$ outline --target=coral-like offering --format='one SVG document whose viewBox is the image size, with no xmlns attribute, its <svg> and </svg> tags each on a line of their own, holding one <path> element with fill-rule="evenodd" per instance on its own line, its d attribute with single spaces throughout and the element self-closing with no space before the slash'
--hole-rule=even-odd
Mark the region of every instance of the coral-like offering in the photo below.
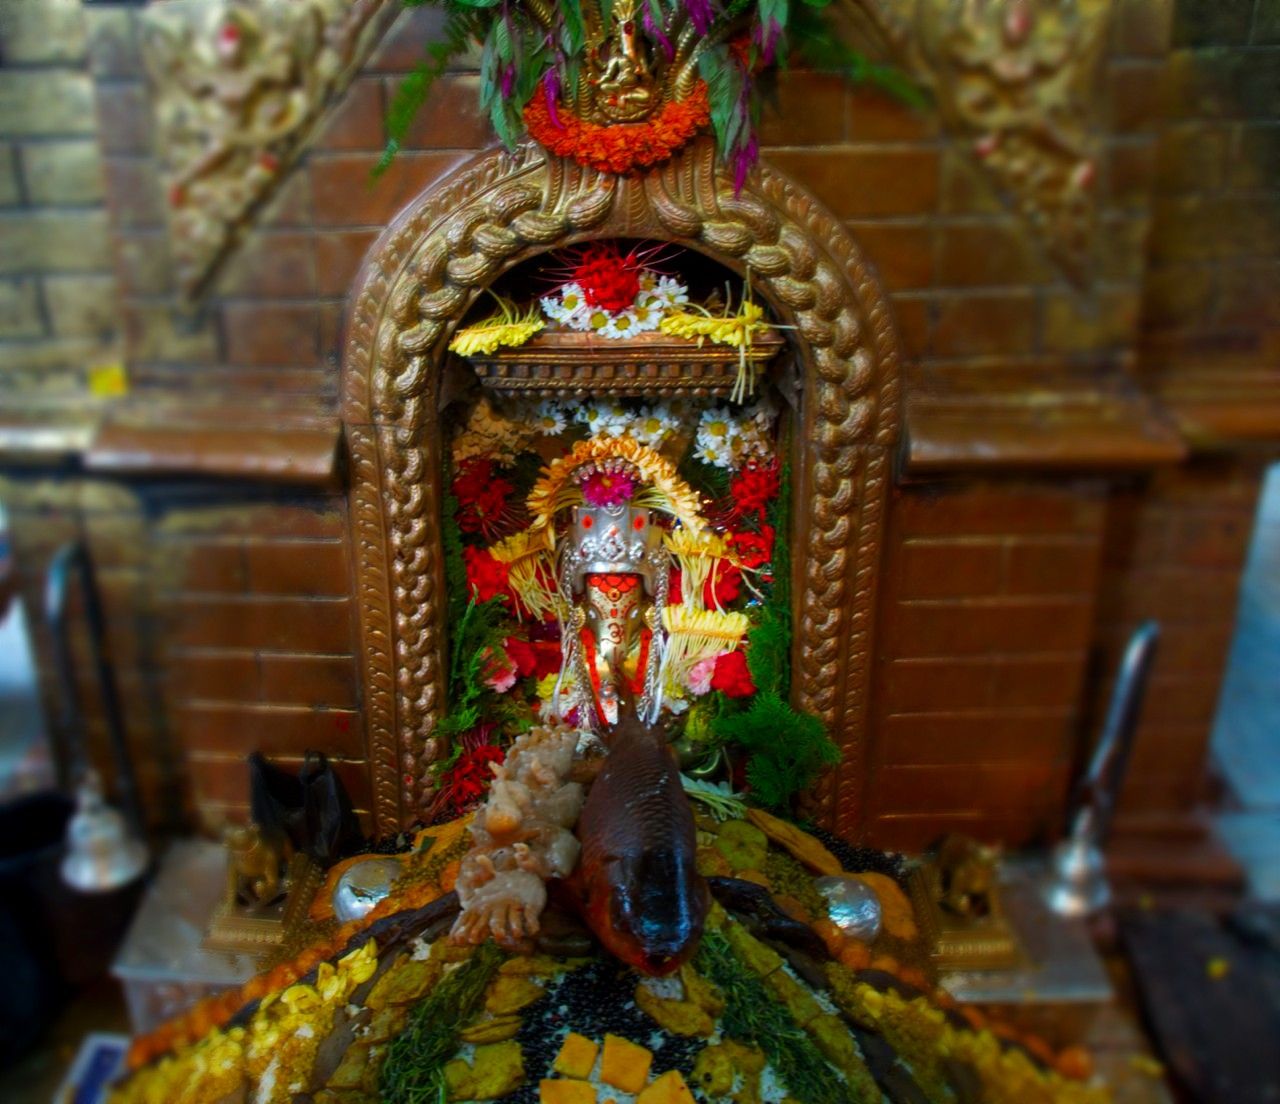
<svg viewBox="0 0 1280 1104">
<path fill-rule="evenodd" d="M 471 831 L 474 846 L 463 860 L 456 887 L 462 909 L 450 936 L 455 942 L 478 944 L 491 938 L 504 948 L 521 949 L 539 930 L 539 920 L 546 903 L 546 880 L 567 877 L 577 863 L 579 844 L 571 831 L 583 804 L 582 785 L 568 779 L 579 737 L 575 730 L 560 725 L 540 727 L 516 739 L 504 763 L 493 766 L 494 779 L 484 806 L 477 812 Z"/>
</svg>

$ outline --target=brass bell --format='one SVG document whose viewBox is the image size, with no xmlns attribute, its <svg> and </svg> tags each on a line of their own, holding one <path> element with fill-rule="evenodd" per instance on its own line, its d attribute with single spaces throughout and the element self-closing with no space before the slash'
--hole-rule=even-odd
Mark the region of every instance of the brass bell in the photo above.
<svg viewBox="0 0 1280 1104">
<path fill-rule="evenodd" d="M 107 892 L 123 886 L 140 876 L 148 866 L 149 858 L 145 844 L 131 836 L 123 816 L 105 802 L 100 779 L 95 771 L 88 771 L 77 791 L 77 808 L 69 823 L 66 835 L 67 851 L 60 868 L 63 881 L 76 891 L 88 893 Z"/>
</svg>

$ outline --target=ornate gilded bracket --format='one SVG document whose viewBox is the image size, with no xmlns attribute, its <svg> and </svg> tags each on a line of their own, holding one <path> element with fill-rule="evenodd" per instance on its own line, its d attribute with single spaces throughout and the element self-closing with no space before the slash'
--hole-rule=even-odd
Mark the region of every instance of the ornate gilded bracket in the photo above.
<svg viewBox="0 0 1280 1104">
<path fill-rule="evenodd" d="M 1094 193 L 1100 149 L 1096 112 L 1098 80 L 1113 0 L 846 0 L 861 13 L 869 17 L 892 52 L 932 91 L 944 121 L 968 142 L 971 153 L 1073 281 L 1084 285 L 1090 277 L 1096 207 Z"/>
<path fill-rule="evenodd" d="M 170 0 L 150 6 L 143 18 L 144 53 L 153 83 L 159 154 L 162 158 L 173 253 L 181 288 L 188 297 L 200 294 L 263 203 L 271 196 L 304 145 L 318 118 L 342 93 L 398 6 L 389 0 Z"/>
</svg>

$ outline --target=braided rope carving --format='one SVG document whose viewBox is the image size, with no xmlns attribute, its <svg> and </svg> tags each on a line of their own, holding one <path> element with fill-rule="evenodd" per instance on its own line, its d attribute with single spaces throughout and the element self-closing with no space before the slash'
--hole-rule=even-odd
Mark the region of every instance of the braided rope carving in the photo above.
<svg viewBox="0 0 1280 1104">
<path fill-rule="evenodd" d="M 440 750 L 431 734 L 445 707 L 442 555 L 438 527 L 441 499 L 435 384 L 445 341 L 478 293 L 511 265 L 542 251 L 592 237 L 627 236 L 662 238 L 700 249 L 751 275 L 755 286 L 794 326 L 806 370 L 796 469 L 808 508 L 793 537 L 802 569 L 797 608 L 796 703 L 820 716 L 845 748 L 848 778 L 826 783 L 819 798 L 828 821 L 851 829 L 858 813 L 857 777 L 864 747 L 868 653 L 889 451 L 898 438 L 897 349 L 883 295 L 846 231 L 809 196 L 767 168 L 739 195 L 717 170 L 710 141 L 700 141 L 656 172 L 642 178 L 614 178 L 546 157 L 534 147 L 484 154 L 417 200 L 380 240 L 366 266 L 352 312 L 344 372 L 344 414 L 353 456 L 352 517 L 358 554 L 368 729 L 378 825 L 387 829 L 413 817 L 429 795 L 426 768 Z"/>
</svg>

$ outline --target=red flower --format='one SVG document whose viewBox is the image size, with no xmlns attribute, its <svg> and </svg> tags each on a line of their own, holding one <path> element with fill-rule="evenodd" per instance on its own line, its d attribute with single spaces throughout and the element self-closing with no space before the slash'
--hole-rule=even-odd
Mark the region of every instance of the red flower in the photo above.
<svg viewBox="0 0 1280 1104">
<path fill-rule="evenodd" d="M 722 559 L 716 561 L 715 566 L 704 584 L 703 599 L 704 607 L 712 610 L 725 607 L 738 598 L 741 592 L 741 572 L 739 568 L 728 561 Z"/>
<path fill-rule="evenodd" d="M 467 533 L 479 533 L 491 540 L 511 517 L 508 500 L 515 490 L 514 484 L 496 476 L 494 462 L 481 458 L 472 458 L 462 462 L 459 473 L 452 482 L 451 490 L 458 503 L 456 518 L 460 529 Z"/>
<path fill-rule="evenodd" d="M 718 655 L 711 679 L 711 688 L 723 692 L 726 696 L 736 698 L 746 697 L 757 692 L 747 665 L 745 653 L 739 650 Z"/>
<path fill-rule="evenodd" d="M 493 744 L 483 744 L 463 753 L 452 768 L 444 775 L 441 788 L 442 794 L 453 807 L 455 813 L 460 814 L 483 797 L 493 777 L 491 764 L 504 762 L 505 750 Z"/>
<path fill-rule="evenodd" d="M 669 576 L 668 593 L 668 605 L 678 605 L 683 604 L 683 588 L 682 571 L 678 569 L 672 569 Z"/>
<path fill-rule="evenodd" d="M 534 674 L 537 669 L 537 658 L 534 648 L 529 642 L 516 637 L 507 637 L 504 642 L 504 648 L 508 660 L 514 667 L 519 678 L 524 678 Z"/>
<path fill-rule="evenodd" d="M 730 482 L 731 515 L 737 519 L 753 516 L 760 521 L 764 520 L 769 505 L 777 496 L 780 486 L 780 468 L 776 458 L 764 464 L 752 460 L 735 475 Z"/>
<path fill-rule="evenodd" d="M 533 673 L 536 679 L 541 679 L 550 674 L 555 674 L 559 672 L 562 660 L 561 646 L 558 641 L 536 641 L 531 644 L 534 660 L 534 668 Z"/>
<path fill-rule="evenodd" d="M 740 563 L 747 568 L 757 568 L 771 561 L 775 534 L 773 527 L 766 524 L 762 526 L 759 533 L 743 531 L 728 535 L 726 539 Z"/>
<path fill-rule="evenodd" d="M 509 577 L 508 567 L 494 558 L 487 549 L 466 546 L 463 551 L 468 586 L 477 602 L 482 603 L 496 597 L 501 598 L 504 604 L 510 605 L 510 598 L 508 589 Z"/>
<path fill-rule="evenodd" d="M 611 244 L 590 246 L 573 272 L 573 281 L 581 287 L 587 303 L 610 312 L 625 310 L 633 304 L 640 290 L 640 266 L 633 257 L 625 257 Z M 611 505 L 613 502 L 603 502 L 598 505 Z"/>
<path fill-rule="evenodd" d="M 522 115 L 530 136 L 555 155 L 575 160 L 580 164 L 606 173 L 625 174 L 648 168 L 667 160 L 696 136 L 710 121 L 709 95 L 705 82 L 699 81 L 685 99 L 667 103 L 648 120 L 636 124 L 604 125 L 594 124 L 577 116 L 563 103 L 557 104 L 553 113 L 546 96 L 532 96 Z"/>
</svg>

